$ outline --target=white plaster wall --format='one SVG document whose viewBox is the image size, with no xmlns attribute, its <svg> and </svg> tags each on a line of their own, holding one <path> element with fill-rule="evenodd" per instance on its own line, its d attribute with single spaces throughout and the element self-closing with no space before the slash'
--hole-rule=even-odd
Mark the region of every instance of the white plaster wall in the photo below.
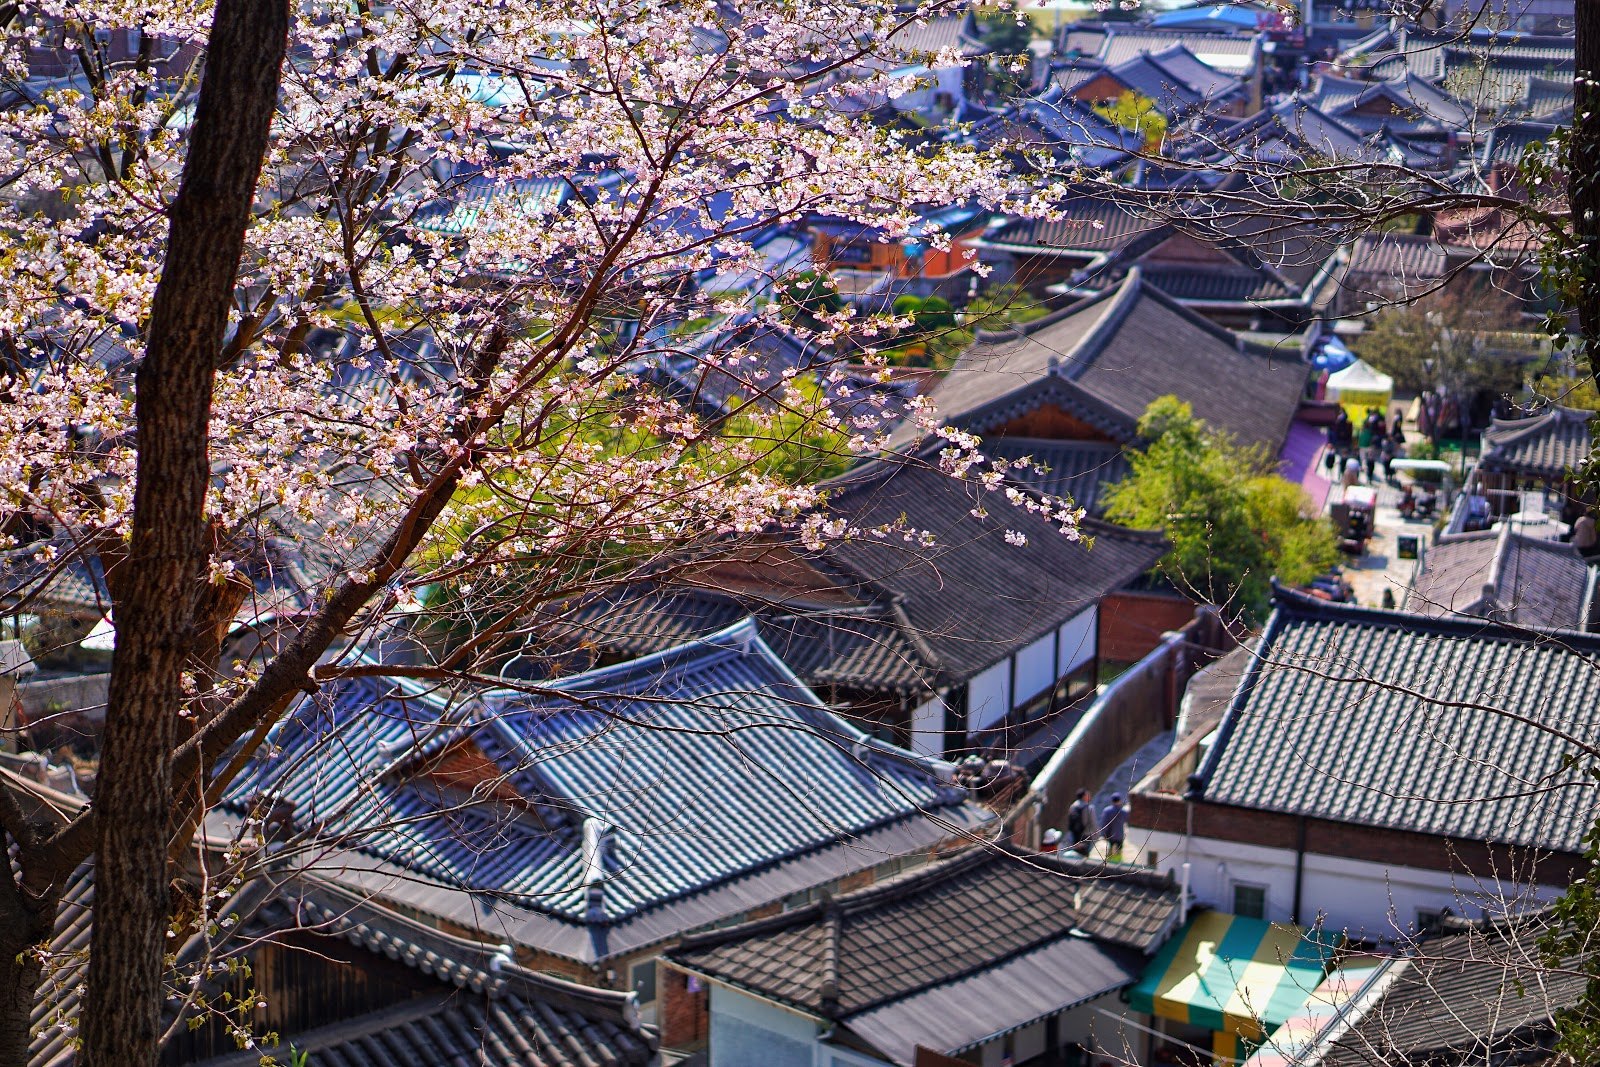
<svg viewBox="0 0 1600 1067">
<path fill-rule="evenodd" d="M 967 731 L 972 732 L 992 724 L 1003 718 L 1012 706 L 1010 687 L 1011 661 L 1009 657 L 975 676 L 968 682 L 968 702 Z"/>
<path fill-rule="evenodd" d="M 944 724 L 946 709 L 944 698 L 936 694 L 929 700 L 913 709 L 911 719 L 911 749 L 919 753 L 936 756 L 942 755 L 944 746 Z"/>
<path fill-rule="evenodd" d="M 1054 674 L 1056 651 L 1055 646 L 1056 636 L 1053 631 L 1017 652 L 1015 692 L 1012 702 L 1013 707 L 1025 703 L 1051 687 L 1057 678 Z"/>
<path fill-rule="evenodd" d="M 820 1031 L 816 1021 L 810 1018 L 738 992 L 714 982 L 711 986 L 709 1046 L 711 1067 L 749 1067 L 758 1063 L 762 1067 L 814 1067 L 817 1049 L 816 1039 Z"/>
<path fill-rule="evenodd" d="M 1060 668 L 1059 672 L 1062 676 L 1096 656 L 1097 643 L 1098 605 L 1079 613 L 1062 625 L 1057 632 Z"/>
<path fill-rule="evenodd" d="M 1530 886 L 1512 881 L 1498 882 L 1461 873 L 1399 866 L 1307 853 L 1302 882 L 1302 922 L 1322 913 L 1326 930 L 1341 931 L 1359 939 L 1391 940 L 1414 933 L 1418 912 L 1449 909 L 1455 914 L 1477 919 L 1486 906 L 1503 907 L 1502 901 L 1546 902 L 1561 894 L 1560 886 Z M 1231 911 L 1234 883 L 1263 886 L 1267 888 L 1265 918 L 1286 923 L 1292 918 L 1296 859 L 1294 851 L 1198 837 L 1189 841 L 1190 883 L 1195 901 Z M 1137 860 L 1144 863 L 1150 851 L 1158 853 L 1157 870 L 1179 873 L 1186 854 L 1182 835 L 1130 830 L 1129 845 L 1138 844 Z"/>
</svg>

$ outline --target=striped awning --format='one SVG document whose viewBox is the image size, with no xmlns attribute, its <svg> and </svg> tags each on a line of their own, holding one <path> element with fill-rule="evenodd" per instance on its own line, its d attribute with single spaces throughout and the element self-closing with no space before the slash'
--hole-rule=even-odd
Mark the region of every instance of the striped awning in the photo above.
<svg viewBox="0 0 1600 1067">
<path fill-rule="evenodd" d="M 1324 980 L 1299 1009 L 1273 1031 L 1264 1045 L 1250 1056 L 1244 1067 L 1289 1067 L 1306 1062 L 1331 1029 L 1347 1014 L 1352 1001 L 1371 999 L 1372 992 L 1384 984 L 1376 980 L 1395 962 L 1369 956 L 1344 959 Z M 1358 1007 L 1355 1013 L 1358 1017 L 1362 1010 Z"/>
<path fill-rule="evenodd" d="M 1196 915 L 1161 948 L 1129 994 L 1134 1010 L 1257 1041 L 1300 1010 L 1314 990 L 1321 986 L 1333 952 L 1332 937 L 1296 927 L 1212 911 Z"/>
</svg>

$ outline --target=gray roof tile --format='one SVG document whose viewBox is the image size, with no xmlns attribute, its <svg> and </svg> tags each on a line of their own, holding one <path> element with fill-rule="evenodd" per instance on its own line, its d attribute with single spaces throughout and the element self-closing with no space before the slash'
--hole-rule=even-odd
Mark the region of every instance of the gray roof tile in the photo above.
<svg viewBox="0 0 1600 1067">
<path fill-rule="evenodd" d="M 1384 992 L 1310 1064 L 1325 1067 L 1370 1067 L 1375 1064 L 1545 1063 L 1553 1035 L 1552 1012 L 1576 1004 L 1585 990 L 1581 975 L 1546 966 L 1536 943 L 1542 927 L 1536 922 L 1507 926 L 1489 926 L 1430 939 L 1420 944 L 1415 955 L 1390 963 Z"/>
<path fill-rule="evenodd" d="M 1441 619 L 1335 605 L 1279 589 L 1276 609 L 1198 775 L 1205 801 L 1476 841 L 1576 852 L 1597 811 L 1592 781 L 1566 763 L 1577 749 L 1560 735 L 1591 739 L 1600 725 L 1600 672 L 1594 668 L 1600 637 L 1565 632 L 1555 641 L 1535 631 L 1507 629 L 1473 620 Z"/>
<path fill-rule="evenodd" d="M 1479 462 L 1483 470 L 1514 473 L 1532 477 L 1558 479 L 1577 469 L 1589 458 L 1593 445 L 1590 425 L 1595 412 L 1556 406 L 1528 418 L 1512 420 L 1496 420 L 1483 435 L 1483 453 Z"/>
<path fill-rule="evenodd" d="M 981 845 L 891 881 L 769 919 L 688 939 L 667 956 L 686 967 L 825 1017 L 845 1019 L 942 984 L 982 974 L 1016 956 L 1067 937 L 1088 934 L 1089 942 L 1142 954 L 1153 950 L 1173 925 L 1178 911 L 1177 890 L 1169 880 L 1155 874 Z"/>
<path fill-rule="evenodd" d="M 496 691 L 456 707 L 393 680 L 362 678 L 335 685 L 300 705 L 274 736 L 271 752 L 249 765 L 225 797 L 231 811 L 244 812 L 263 794 L 293 803 L 295 820 L 331 843 L 398 866 L 442 888 L 447 909 L 478 893 L 504 900 L 617 948 L 616 931 L 652 912 L 889 827 L 929 824 L 923 847 L 942 836 L 931 811 L 966 826 L 983 820 L 931 762 L 866 738 L 803 687 L 746 623 L 651 657 L 541 685 L 539 697 Z M 486 779 L 473 795 L 442 794 L 425 772 L 453 746 L 470 743 L 487 759 Z M 609 827 L 609 844 L 598 901 L 585 888 L 584 825 L 594 819 Z M 766 901 L 759 899 L 666 931 L 663 937 Z M 607 954 L 598 947 L 582 953 L 556 938 L 537 946 L 571 955 Z M 845 872 L 881 861 L 881 857 L 842 857 Z M 514 809 L 497 797 L 503 789 L 515 793 Z"/>
<path fill-rule="evenodd" d="M 1431 616 L 1450 614 L 1468 615 L 1537 628 L 1585 629 L 1585 596 L 1590 580 L 1590 567 L 1569 544 L 1519 533 L 1508 523 L 1495 530 L 1472 533 L 1429 548 L 1403 606 L 1408 610 Z"/>
<path fill-rule="evenodd" d="M 1298 362 L 1269 358 L 1245 349 L 1232 334 L 1196 315 L 1156 288 L 1137 267 L 1109 289 L 1049 316 L 1005 332 L 983 332 L 931 395 L 941 419 L 980 434 L 1047 400 L 1054 401 L 1121 442 L 1133 440 L 1137 421 L 1151 401 L 1171 393 L 1191 403 L 1197 416 L 1245 444 L 1260 444 L 1275 454 L 1280 447 L 1305 385 L 1306 367 Z M 903 443 L 911 431 L 899 432 Z"/>
</svg>

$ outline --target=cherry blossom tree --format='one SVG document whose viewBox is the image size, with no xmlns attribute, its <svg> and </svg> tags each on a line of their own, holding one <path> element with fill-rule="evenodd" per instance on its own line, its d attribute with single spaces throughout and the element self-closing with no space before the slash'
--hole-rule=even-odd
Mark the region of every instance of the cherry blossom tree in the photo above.
<svg viewBox="0 0 1600 1067">
<path fill-rule="evenodd" d="M 819 0 L 654 3 L 429 0 L 405 5 L 254 0 L 46 3 L 10 7 L 2 59 L 22 101 L 0 114 L 9 196 L 0 208 L 0 251 L 10 275 L 0 307 L 0 530 L 22 602 L 81 559 L 103 566 L 117 642 L 96 796 L 82 813 L 43 822 L 0 791 L 0 821 L 15 862 L 0 886 L 0 1062 L 24 1063 L 40 956 L 66 876 L 93 856 L 97 898 L 80 1063 L 154 1064 L 159 1040 L 170 870 L 228 777 L 299 694 L 360 669 L 341 656 L 415 612 L 429 587 L 488 588 L 506 599 L 497 617 L 580 593 L 685 549 L 789 526 L 808 542 L 873 534 L 831 519 L 816 488 L 786 478 L 772 451 L 821 439 L 869 452 L 887 423 L 879 397 L 853 392 L 838 370 L 767 373 L 749 340 L 783 324 L 769 285 L 716 292 L 697 278 L 771 275 L 758 238 L 813 211 L 904 234 L 922 205 L 974 199 L 1000 211 L 1044 212 L 1055 191 L 1013 181 L 995 155 L 908 137 L 872 124 L 866 111 L 896 88 L 897 31 L 941 9 Z M 844 346 L 871 366 L 874 332 L 896 326 L 838 311 L 798 330 L 817 352 Z M 235 619 L 274 613 L 289 621 L 249 664 L 223 664 L 219 649 Z M 494 655 L 511 624 L 484 622 L 428 672 L 465 678 Z M 740 432 L 721 434 L 680 386 L 723 383 Z M 973 439 L 952 433 L 941 462 L 959 472 L 980 462 Z M 27 76 L 42 54 L 68 60 L 72 75 L 51 82 Z M 1070 529 L 1075 512 L 1034 502 Z"/>
</svg>

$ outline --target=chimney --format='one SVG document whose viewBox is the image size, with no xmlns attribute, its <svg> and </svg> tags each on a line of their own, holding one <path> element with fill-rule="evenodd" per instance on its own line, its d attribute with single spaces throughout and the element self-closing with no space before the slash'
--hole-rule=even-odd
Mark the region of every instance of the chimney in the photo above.
<svg viewBox="0 0 1600 1067">
<path fill-rule="evenodd" d="M 593 923 L 603 923 L 607 919 L 604 906 L 605 858 L 611 828 L 601 819 L 590 817 L 584 820 L 582 830 L 582 881 L 586 894 L 586 921 Z"/>
</svg>

